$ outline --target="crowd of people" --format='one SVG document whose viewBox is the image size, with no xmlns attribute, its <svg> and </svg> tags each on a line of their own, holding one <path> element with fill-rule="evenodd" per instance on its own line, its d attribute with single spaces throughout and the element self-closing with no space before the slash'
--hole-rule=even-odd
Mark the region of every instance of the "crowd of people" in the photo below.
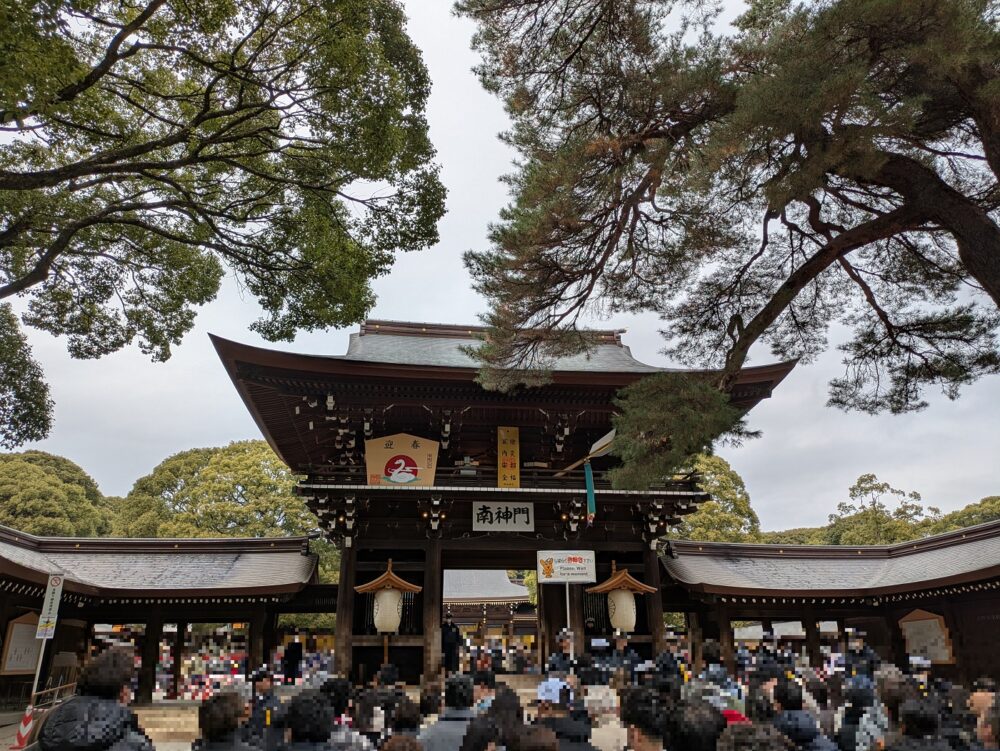
<svg viewBox="0 0 1000 751">
<path fill-rule="evenodd" d="M 821 668 L 805 666 L 792 652 L 766 645 L 738 652 L 735 669 L 727 670 L 718 643 L 706 642 L 702 648 L 702 669 L 693 671 L 687 653 L 675 646 L 651 660 L 641 660 L 622 636 L 605 654 L 575 653 L 570 636 L 564 634 L 529 696 L 499 680 L 487 661 L 474 661 L 471 672 L 447 671 L 442 681 L 424 687 L 418 696 L 407 692 L 395 667 L 384 664 L 369 686 L 358 687 L 341 677 L 330 677 L 317 688 L 304 688 L 283 702 L 275 691 L 274 676 L 264 668 L 253 675 L 253 695 L 248 699 L 237 692 L 221 692 L 204 701 L 199 708 L 200 735 L 192 751 L 625 751 L 954 751 L 983 751 L 1000 747 L 1000 699 L 994 684 L 985 678 L 966 688 L 934 676 L 928 663 L 916 660 L 907 671 L 884 661 L 859 639 Z M 78 683 L 78 696 L 54 708 L 41 722 L 36 741 L 39 751 L 154 751 L 127 704 L 134 666 L 133 657 L 117 647 L 100 654 L 87 665 Z"/>
</svg>

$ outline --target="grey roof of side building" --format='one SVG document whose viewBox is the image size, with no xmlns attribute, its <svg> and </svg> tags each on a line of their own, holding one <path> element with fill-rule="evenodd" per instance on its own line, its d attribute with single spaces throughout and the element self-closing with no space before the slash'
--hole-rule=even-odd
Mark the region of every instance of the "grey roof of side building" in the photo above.
<svg viewBox="0 0 1000 751">
<path fill-rule="evenodd" d="M 901 592 L 1000 577 L 1000 522 L 991 522 L 961 530 L 889 546 L 818 546 L 762 545 L 671 541 L 672 556 L 662 559 L 666 570 L 675 581 L 690 589 L 723 594 L 761 594 L 765 593 L 860 596 Z"/>
<path fill-rule="evenodd" d="M 511 581 L 505 570 L 479 570 L 445 569 L 443 579 L 443 601 L 506 602 L 528 602 L 529 596 L 527 588 Z"/>
<path fill-rule="evenodd" d="M 214 592 L 229 594 L 294 592 L 313 580 L 316 567 L 316 556 L 301 553 L 303 538 L 194 540 L 175 539 L 135 540 L 128 539 L 50 538 L 33 536 L 0 526 L 0 570 L 11 575 L 43 583 L 52 575 L 63 575 L 69 590 L 101 595 L 182 593 L 203 594 Z"/>
<path fill-rule="evenodd" d="M 375 332 L 372 325 L 367 325 L 361 333 L 351 333 L 347 353 L 339 358 L 351 361 L 440 367 L 477 368 L 482 366 L 464 350 L 479 343 L 474 333 L 480 329 L 469 329 L 470 335 L 463 337 L 454 335 L 432 336 L 418 336 Z M 619 341 L 595 344 L 588 352 L 557 359 L 550 363 L 544 363 L 545 368 L 552 371 L 589 372 L 653 373 L 667 370 L 640 362 L 632 356 L 630 349 Z"/>
</svg>

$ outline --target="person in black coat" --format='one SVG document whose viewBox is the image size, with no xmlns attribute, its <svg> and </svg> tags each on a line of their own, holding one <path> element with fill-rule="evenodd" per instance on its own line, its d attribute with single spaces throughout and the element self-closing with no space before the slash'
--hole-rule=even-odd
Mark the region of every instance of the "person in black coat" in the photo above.
<svg viewBox="0 0 1000 751">
<path fill-rule="evenodd" d="M 239 732 L 239 727 L 247 712 L 247 706 L 243 699 L 235 692 L 219 693 L 203 702 L 199 708 L 199 729 L 201 738 L 192 744 L 192 751 L 257 751 L 257 746 L 246 741 Z"/>
<path fill-rule="evenodd" d="M 459 666 L 459 651 L 461 640 L 461 632 L 454 623 L 451 616 L 447 615 L 442 626 L 441 636 L 442 644 L 442 651 L 445 669 L 449 674 L 457 671 Z"/>
<path fill-rule="evenodd" d="M 242 736 L 245 741 L 266 751 L 276 751 L 283 741 L 285 709 L 274 692 L 272 675 L 265 669 L 260 669 L 252 675 L 254 691 L 249 718 L 243 727 Z"/>
<path fill-rule="evenodd" d="M 126 706 L 131 687 L 131 681 L 134 670 L 134 654 L 128 648 L 112 648 L 95 657 L 84 669 L 77 685 L 77 695 L 57 707 L 44 717 L 37 741 L 41 751 L 102 751 L 113 748 L 117 751 L 153 751 L 153 744 L 141 729 L 135 716 Z"/>
<path fill-rule="evenodd" d="M 331 741 L 331 730 L 334 719 L 333 711 L 326 697 L 316 690 L 306 690 L 294 697 L 289 705 L 286 718 L 291 740 L 283 746 L 285 751 L 329 751 L 340 748 Z"/>
<path fill-rule="evenodd" d="M 821 733 L 818 718 L 803 708 L 803 692 L 801 686 L 793 680 L 784 677 L 774 686 L 774 702 L 776 714 L 772 721 L 775 727 L 793 742 L 801 751 L 837 751 L 837 745 Z"/>
</svg>

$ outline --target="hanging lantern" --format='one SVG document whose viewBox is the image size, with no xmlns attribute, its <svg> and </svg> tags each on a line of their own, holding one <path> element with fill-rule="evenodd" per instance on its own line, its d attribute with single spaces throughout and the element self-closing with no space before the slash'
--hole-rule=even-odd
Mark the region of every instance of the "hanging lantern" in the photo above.
<svg viewBox="0 0 1000 751">
<path fill-rule="evenodd" d="M 637 580 L 629 574 L 627 569 L 616 570 L 616 562 L 612 561 L 612 576 L 604 582 L 586 590 L 587 593 L 600 594 L 608 594 L 608 611 L 611 624 L 615 630 L 628 633 L 634 631 L 636 622 L 637 610 L 635 599 L 635 594 L 648 594 L 656 592 L 655 588 L 648 586 Z"/>
<path fill-rule="evenodd" d="M 392 562 L 390 558 L 385 572 L 374 580 L 366 584 L 355 587 L 357 593 L 374 593 L 373 616 L 374 625 L 377 631 L 385 634 L 398 632 L 402 614 L 402 600 L 403 593 L 417 593 L 421 591 L 422 587 L 409 583 L 392 572 Z"/>
</svg>

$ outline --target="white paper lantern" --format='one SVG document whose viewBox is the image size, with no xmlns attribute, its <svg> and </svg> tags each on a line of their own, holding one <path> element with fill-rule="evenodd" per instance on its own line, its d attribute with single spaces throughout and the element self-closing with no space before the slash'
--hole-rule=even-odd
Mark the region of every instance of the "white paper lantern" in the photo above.
<svg viewBox="0 0 1000 751">
<path fill-rule="evenodd" d="M 629 633 L 635 630 L 637 612 L 634 593 L 628 589 L 620 588 L 608 592 L 608 609 L 610 621 L 614 629 Z"/>
<path fill-rule="evenodd" d="M 374 608 L 373 619 L 376 630 L 380 633 L 396 633 L 400 626 L 402 611 L 402 592 L 394 588 L 383 588 L 374 593 Z"/>
</svg>

